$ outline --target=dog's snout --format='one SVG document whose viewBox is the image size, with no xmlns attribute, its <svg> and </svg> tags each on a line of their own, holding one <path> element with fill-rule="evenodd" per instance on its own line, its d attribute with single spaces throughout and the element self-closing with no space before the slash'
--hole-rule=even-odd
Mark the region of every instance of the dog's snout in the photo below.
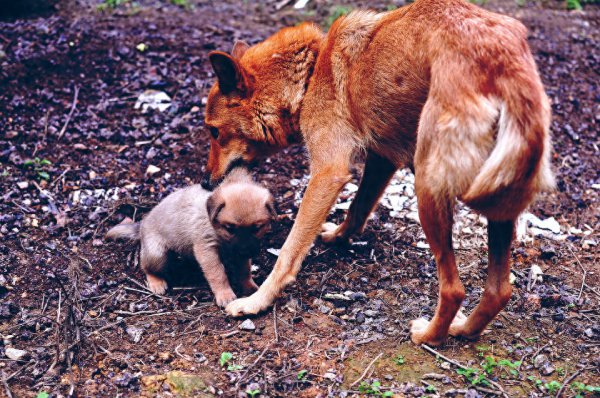
<svg viewBox="0 0 600 398">
<path fill-rule="evenodd" d="M 206 172 L 203 176 L 200 183 L 203 189 L 212 190 L 213 186 L 211 181 L 211 177 L 210 173 Z"/>
</svg>

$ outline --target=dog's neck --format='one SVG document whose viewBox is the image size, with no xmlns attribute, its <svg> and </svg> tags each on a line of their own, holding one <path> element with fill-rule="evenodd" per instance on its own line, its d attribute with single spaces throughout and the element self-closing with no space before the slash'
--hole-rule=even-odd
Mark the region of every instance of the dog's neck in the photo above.
<svg viewBox="0 0 600 398">
<path fill-rule="evenodd" d="M 280 147 L 284 147 L 302 140 L 300 129 L 300 113 L 304 97 L 319 53 L 319 49 L 324 37 L 323 32 L 314 24 L 305 23 L 298 26 L 284 29 L 256 47 L 251 57 L 261 58 L 261 70 L 249 71 L 255 75 L 257 81 L 266 82 L 261 97 L 266 99 L 259 107 L 260 116 L 268 125 L 268 118 L 276 116 L 281 129 L 273 129 L 275 144 Z"/>
</svg>

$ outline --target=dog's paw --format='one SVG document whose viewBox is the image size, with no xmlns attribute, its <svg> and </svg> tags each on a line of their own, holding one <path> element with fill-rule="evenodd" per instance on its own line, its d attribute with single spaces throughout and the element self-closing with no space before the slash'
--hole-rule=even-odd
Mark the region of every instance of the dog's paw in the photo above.
<svg viewBox="0 0 600 398">
<path fill-rule="evenodd" d="M 238 317 L 246 315 L 254 315 L 268 308 L 268 306 L 271 304 L 263 302 L 262 298 L 255 293 L 251 296 L 244 298 L 238 299 L 232 302 L 227 306 L 225 310 L 229 315 L 234 317 Z"/>
<path fill-rule="evenodd" d="M 414 343 L 418 345 L 425 344 L 432 346 L 438 346 L 444 344 L 444 339 L 434 338 L 429 330 L 430 321 L 424 318 L 418 318 L 420 319 L 413 320 L 409 323 L 410 329 L 411 339 Z"/>
<path fill-rule="evenodd" d="M 226 306 L 232 302 L 237 299 L 237 297 L 234 292 L 230 289 L 227 291 L 215 293 L 215 299 L 218 306 L 222 308 L 226 307 Z"/>
<path fill-rule="evenodd" d="M 168 287 L 166 280 L 150 274 L 147 274 L 146 277 L 147 281 L 148 289 L 155 294 L 160 295 L 164 295 Z"/>
<path fill-rule="evenodd" d="M 449 328 L 449 334 L 455 337 L 460 337 L 472 341 L 476 340 L 480 337 L 480 333 L 474 333 L 470 332 L 466 329 L 467 317 L 462 311 L 458 311 L 456 315 Z"/>
<path fill-rule="evenodd" d="M 333 244 L 344 244 L 349 242 L 349 238 L 343 234 L 341 227 L 334 223 L 328 222 L 323 224 L 322 223 L 320 238 L 324 243 Z"/>
</svg>

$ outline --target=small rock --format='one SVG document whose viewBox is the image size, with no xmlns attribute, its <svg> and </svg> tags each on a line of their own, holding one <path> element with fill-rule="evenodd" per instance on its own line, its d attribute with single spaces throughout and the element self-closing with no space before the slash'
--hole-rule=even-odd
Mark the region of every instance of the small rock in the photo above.
<svg viewBox="0 0 600 398">
<path fill-rule="evenodd" d="M 364 313 L 360 312 L 356 314 L 355 319 L 357 323 L 361 324 L 365 322 L 366 318 Z"/>
<path fill-rule="evenodd" d="M 556 256 L 557 253 L 555 248 L 551 246 L 547 245 L 545 245 L 541 247 L 541 253 L 540 257 L 543 259 L 549 259 L 555 256 Z"/>
<path fill-rule="evenodd" d="M 330 308 L 324 305 L 321 305 L 319 308 L 320 312 L 324 314 L 328 314 L 330 312 Z"/>
<path fill-rule="evenodd" d="M 256 327 L 252 320 L 248 319 L 245 320 L 239 325 L 239 329 L 251 331 L 256 329 Z"/>
<path fill-rule="evenodd" d="M 126 333 L 130 336 L 131 340 L 135 343 L 139 343 L 141 340 L 142 335 L 144 330 L 142 328 L 134 326 L 130 326 L 126 328 Z"/>
<path fill-rule="evenodd" d="M 87 150 L 87 148 L 84 144 L 78 143 L 77 143 L 73 145 L 73 148 L 79 150 Z"/>
<path fill-rule="evenodd" d="M 371 310 L 365 310 L 364 313 L 367 317 L 376 317 L 379 313 L 379 311 Z"/>
<path fill-rule="evenodd" d="M 17 137 L 19 133 L 16 131 L 12 130 L 5 133 L 5 137 L 8 139 L 11 139 Z"/>
<path fill-rule="evenodd" d="M 584 333 L 587 337 L 592 338 L 594 334 L 593 330 L 590 328 L 588 328 L 584 330 Z"/>
<path fill-rule="evenodd" d="M 350 298 L 355 301 L 362 301 L 366 300 L 367 297 L 365 293 L 363 292 L 355 292 L 350 295 Z"/>
<path fill-rule="evenodd" d="M 332 381 L 336 379 L 336 374 L 332 372 L 326 372 L 323 376 L 323 378 L 327 379 Z"/>
<path fill-rule="evenodd" d="M 24 190 L 28 188 L 29 186 L 28 182 L 26 181 L 20 181 L 22 182 L 17 182 L 17 185 L 19 189 Z"/>
<path fill-rule="evenodd" d="M 127 387 L 135 381 L 137 380 L 137 377 L 127 372 L 124 373 L 118 376 L 113 379 L 114 384 L 120 387 Z"/>
<path fill-rule="evenodd" d="M 146 174 L 151 176 L 161 171 L 162 170 L 158 167 L 153 165 L 149 165 L 146 171 Z"/>
<path fill-rule="evenodd" d="M 9 347 L 5 349 L 5 356 L 13 360 L 20 360 L 24 359 L 28 356 L 28 352 L 24 350 L 16 349 L 12 347 Z"/>
<path fill-rule="evenodd" d="M 544 364 L 544 363 L 548 362 L 548 359 L 546 355 L 542 354 L 538 354 L 534 359 L 533 362 L 534 366 L 536 369 L 540 369 Z"/>
<path fill-rule="evenodd" d="M 547 376 L 551 375 L 555 370 L 555 369 L 550 363 L 546 362 L 542 367 L 540 370 L 540 374 Z"/>
</svg>

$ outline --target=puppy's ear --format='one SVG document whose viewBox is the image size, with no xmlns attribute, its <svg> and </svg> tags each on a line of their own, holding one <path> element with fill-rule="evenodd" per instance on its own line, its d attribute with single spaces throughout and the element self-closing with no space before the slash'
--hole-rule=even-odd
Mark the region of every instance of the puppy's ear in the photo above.
<svg viewBox="0 0 600 398">
<path fill-rule="evenodd" d="M 269 196 L 269 198 L 265 205 L 272 219 L 275 219 L 277 216 L 277 211 L 276 209 L 274 200 L 272 196 Z"/>
<path fill-rule="evenodd" d="M 250 47 L 247 43 L 243 41 L 237 40 L 235 42 L 231 52 L 231 54 L 235 59 L 239 60 L 248 49 Z"/>
<path fill-rule="evenodd" d="M 210 195 L 208 199 L 206 204 L 207 208 L 207 212 L 209 217 L 210 222 L 214 224 L 218 216 L 221 211 L 225 206 L 225 202 L 219 192 L 220 191 L 216 191 Z"/>
<path fill-rule="evenodd" d="M 209 53 L 209 60 L 218 79 L 219 90 L 225 95 L 227 95 L 233 92 L 237 92 L 240 94 L 244 94 L 247 90 L 247 84 L 245 74 L 242 67 L 236 59 L 230 55 L 220 51 L 213 51 Z"/>
</svg>

